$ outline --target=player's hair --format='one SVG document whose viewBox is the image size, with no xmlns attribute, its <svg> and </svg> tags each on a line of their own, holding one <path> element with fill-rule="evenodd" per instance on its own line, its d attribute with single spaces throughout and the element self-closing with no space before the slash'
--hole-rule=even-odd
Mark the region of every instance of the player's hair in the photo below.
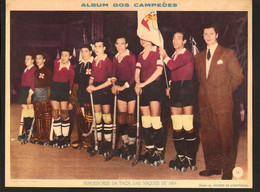
<svg viewBox="0 0 260 192">
<path fill-rule="evenodd" d="M 81 46 L 81 50 L 82 48 L 86 48 L 90 51 L 92 51 L 92 46 L 91 48 L 90 44 L 85 44 Z"/>
</svg>

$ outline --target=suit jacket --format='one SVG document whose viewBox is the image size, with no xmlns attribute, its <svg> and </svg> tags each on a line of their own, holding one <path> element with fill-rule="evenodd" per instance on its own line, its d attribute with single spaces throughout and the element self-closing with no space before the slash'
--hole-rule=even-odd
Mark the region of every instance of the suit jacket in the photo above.
<svg viewBox="0 0 260 192">
<path fill-rule="evenodd" d="M 233 110 L 233 103 L 232 94 L 235 89 L 240 85 L 243 79 L 242 69 L 235 55 L 235 51 L 218 45 L 212 57 L 211 63 L 208 75 L 208 79 L 206 79 L 206 49 L 195 56 L 195 69 L 200 86 L 198 96 L 198 103 L 201 113 L 202 111 L 210 108 L 216 112 L 229 112 Z"/>
</svg>

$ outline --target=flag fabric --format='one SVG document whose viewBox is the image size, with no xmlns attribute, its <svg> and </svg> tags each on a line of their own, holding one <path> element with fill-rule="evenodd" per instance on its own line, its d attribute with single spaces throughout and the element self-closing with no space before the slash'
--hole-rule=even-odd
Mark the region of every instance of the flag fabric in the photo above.
<svg viewBox="0 0 260 192">
<path fill-rule="evenodd" d="M 60 58 L 59 49 L 56 50 L 57 54 L 56 57 L 57 59 Z"/>
<path fill-rule="evenodd" d="M 73 51 L 73 57 L 76 57 L 76 50 L 74 46 Z"/>
<path fill-rule="evenodd" d="M 192 46 L 192 52 L 194 56 L 199 53 L 199 48 L 198 50 L 197 44 L 193 37 L 191 35 L 189 39 Z"/>
<path fill-rule="evenodd" d="M 148 11 L 142 10 L 144 11 L 138 11 L 138 16 L 137 14 L 138 19 L 137 36 L 138 34 L 139 38 L 147 41 L 151 41 L 154 44 L 160 47 L 164 47 L 164 43 L 163 38 L 160 31 L 158 27 L 157 16 L 157 12 L 155 11 Z"/>
</svg>

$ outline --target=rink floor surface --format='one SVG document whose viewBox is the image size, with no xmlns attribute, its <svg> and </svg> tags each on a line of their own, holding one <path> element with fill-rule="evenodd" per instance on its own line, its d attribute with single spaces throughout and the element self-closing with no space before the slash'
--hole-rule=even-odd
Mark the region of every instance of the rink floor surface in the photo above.
<svg viewBox="0 0 260 192">
<path fill-rule="evenodd" d="M 67 179 L 102 180 L 106 179 L 119 180 L 197 180 L 219 180 L 222 175 L 216 175 L 208 177 L 203 177 L 199 176 L 199 172 L 205 169 L 202 147 L 200 143 L 197 155 L 197 163 L 198 171 L 193 171 L 189 170 L 184 173 L 179 172 L 169 169 L 168 163 L 176 154 L 171 137 L 172 133 L 172 129 L 168 123 L 167 130 L 168 128 L 167 136 L 166 151 L 165 158 L 166 164 L 156 167 L 139 163 L 134 167 L 131 166 L 133 160 L 129 161 L 115 157 L 111 160 L 107 162 L 104 162 L 104 157 L 97 155 L 91 157 L 84 149 L 78 150 L 70 147 L 65 149 L 55 148 L 30 143 L 22 146 L 19 141 L 15 140 L 18 134 L 21 109 L 20 105 L 12 104 L 10 110 L 11 114 L 10 123 L 10 179 Z M 236 167 L 241 167 L 243 170 L 243 175 L 239 178 L 233 177 L 233 180 L 242 180 L 248 178 L 247 153 L 247 130 L 242 128 L 239 132 L 238 143 L 238 149 L 236 163 Z M 77 130 L 75 126 L 72 132 L 71 139 L 73 141 L 77 139 Z"/>
</svg>

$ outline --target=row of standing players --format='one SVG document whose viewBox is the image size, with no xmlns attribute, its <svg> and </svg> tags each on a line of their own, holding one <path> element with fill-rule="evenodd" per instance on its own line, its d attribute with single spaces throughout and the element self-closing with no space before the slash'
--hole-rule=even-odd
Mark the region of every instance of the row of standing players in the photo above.
<svg viewBox="0 0 260 192">
<path fill-rule="evenodd" d="M 119 131 L 124 144 L 116 151 L 119 157 L 130 159 L 136 154 L 136 95 L 140 95 L 140 106 L 144 140 L 146 147 L 145 153 L 140 158 L 141 162 L 157 165 L 165 163 L 164 159 L 165 145 L 162 122 L 160 118 L 161 108 L 160 104 L 162 97 L 163 89 L 160 80 L 165 62 L 171 72 L 170 87 L 166 90 L 171 108 L 171 116 L 173 128 L 173 141 L 177 155 L 169 164 L 170 168 L 184 172 L 188 167 L 196 171 L 196 145 L 197 139 L 193 127 L 194 90 L 192 81 L 194 69 L 194 58 L 191 52 L 183 48 L 187 40 L 184 32 L 176 32 L 173 37 L 173 44 L 175 52 L 170 59 L 164 49 L 154 46 L 151 42 L 140 39 L 140 43 L 144 49 L 139 55 L 137 61 L 134 54 L 127 49 L 128 44 L 125 37 L 119 36 L 116 40 L 115 45 L 118 52 L 111 61 L 105 53 L 106 46 L 102 40 L 96 40 L 95 45 L 96 58 L 92 58 L 92 49 L 89 45 L 85 45 L 80 49 L 81 59 L 75 70 L 70 63 L 71 55 L 70 50 L 62 49 L 61 58 L 54 61 L 54 74 L 44 65 L 45 59 L 43 53 L 36 53 L 37 70 L 33 64 L 34 60 L 32 55 L 25 55 L 26 68 L 22 76 L 22 83 L 18 103 L 22 105 L 22 115 L 18 139 L 24 143 L 27 139 L 35 115 L 35 133 L 30 140 L 42 144 L 47 142 L 52 146 L 66 147 L 70 145 L 70 139 L 71 116 L 69 112 L 72 108 L 76 108 L 76 120 L 78 131 L 78 140 L 71 143 L 74 148 L 86 147 L 89 152 L 93 150 L 93 140 L 92 136 L 83 139 L 82 133 L 89 131 L 93 120 L 91 109 L 90 94 L 92 94 L 94 107 L 99 151 L 100 155 L 108 155 L 112 145 L 112 121 L 110 109 L 113 99 L 113 94 L 117 95 L 118 99 L 117 103 L 118 109 L 117 117 L 119 126 Z M 26 131 L 22 134 L 22 126 Z M 54 131 L 56 137 L 52 140 Z"/>
</svg>

